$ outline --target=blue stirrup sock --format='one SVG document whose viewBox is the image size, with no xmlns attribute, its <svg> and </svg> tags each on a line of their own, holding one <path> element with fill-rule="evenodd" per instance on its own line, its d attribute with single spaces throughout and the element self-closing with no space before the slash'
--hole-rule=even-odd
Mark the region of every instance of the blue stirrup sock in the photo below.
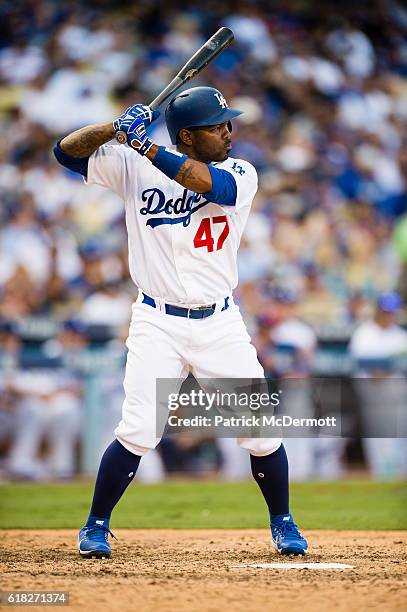
<svg viewBox="0 0 407 612">
<path fill-rule="evenodd" d="M 141 457 L 132 453 L 122 446 L 118 440 L 114 440 L 109 446 L 102 457 L 96 481 L 92 504 L 89 516 L 86 525 L 89 526 L 95 524 L 97 520 L 108 521 L 102 524 L 108 527 L 112 511 L 115 506 L 136 474 L 141 458 Z"/>
<path fill-rule="evenodd" d="M 258 457 L 250 455 L 252 473 L 254 478 L 258 484 L 269 509 L 270 515 L 270 519 L 277 515 L 289 513 L 289 492 L 288 469 L 288 462 L 286 452 L 282 443 L 281 446 L 273 453 L 266 456 Z"/>
</svg>

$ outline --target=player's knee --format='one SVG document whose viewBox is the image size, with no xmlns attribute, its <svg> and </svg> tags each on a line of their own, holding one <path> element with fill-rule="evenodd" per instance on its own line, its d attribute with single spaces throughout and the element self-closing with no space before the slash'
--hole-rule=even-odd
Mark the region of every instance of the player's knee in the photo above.
<svg viewBox="0 0 407 612">
<path fill-rule="evenodd" d="M 48 407 L 48 413 L 47 426 L 50 433 L 57 433 L 63 437 L 70 438 L 79 435 L 81 427 L 82 417 L 82 413 L 79 400 L 75 397 L 68 394 L 59 394 L 50 400 Z"/>
<path fill-rule="evenodd" d="M 44 401 L 38 398 L 34 397 L 28 397 L 18 402 L 17 407 L 17 419 L 19 423 L 29 424 L 33 424 L 35 422 L 43 422 L 46 409 L 46 405 Z"/>
<path fill-rule="evenodd" d="M 141 444 L 135 442 L 124 438 L 116 433 L 116 437 L 119 442 L 128 450 L 134 454 L 142 457 L 146 455 L 150 451 L 154 450 L 159 441 L 158 441 L 156 445 L 145 446 Z"/>
<path fill-rule="evenodd" d="M 138 431 L 130 428 L 122 421 L 121 421 L 115 431 L 115 435 L 118 441 L 128 450 L 136 455 L 143 456 L 151 450 L 155 449 L 160 442 L 160 438 L 156 436 L 155 431 Z"/>
<path fill-rule="evenodd" d="M 255 456 L 265 456 L 271 454 L 277 450 L 280 446 L 282 442 L 281 438 L 239 438 L 238 443 L 240 447 L 246 450 L 251 454 Z"/>
<path fill-rule="evenodd" d="M 55 419 L 60 419 L 61 421 L 76 422 L 79 420 L 81 413 L 81 405 L 79 400 L 73 395 L 66 393 L 62 394 L 58 394 L 50 401 L 49 406 Z"/>
</svg>

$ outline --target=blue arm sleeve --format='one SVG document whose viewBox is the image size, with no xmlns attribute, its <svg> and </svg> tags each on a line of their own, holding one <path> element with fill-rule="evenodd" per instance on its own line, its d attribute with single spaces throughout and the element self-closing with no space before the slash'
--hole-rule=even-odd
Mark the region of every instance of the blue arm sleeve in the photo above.
<svg viewBox="0 0 407 612">
<path fill-rule="evenodd" d="M 237 194 L 237 187 L 235 179 L 231 173 L 221 169 L 208 165 L 212 179 L 212 191 L 204 193 L 205 197 L 212 202 L 224 205 L 228 205 L 232 206 L 236 204 Z"/>
<path fill-rule="evenodd" d="M 87 179 L 88 164 L 89 156 L 87 157 L 79 158 L 73 157 L 62 150 L 59 145 L 61 141 L 57 141 L 59 142 L 54 146 L 53 152 L 57 160 L 60 164 L 73 171 L 82 175 Z"/>
</svg>

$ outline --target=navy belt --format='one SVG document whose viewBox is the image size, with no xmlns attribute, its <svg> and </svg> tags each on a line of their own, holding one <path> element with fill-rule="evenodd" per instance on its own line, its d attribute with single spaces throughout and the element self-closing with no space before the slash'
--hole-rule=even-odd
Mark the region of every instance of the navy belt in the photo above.
<svg viewBox="0 0 407 612">
<path fill-rule="evenodd" d="M 201 319 L 206 318 L 214 314 L 216 307 L 216 303 L 214 304 L 197 308 L 188 308 L 180 307 L 169 304 L 165 304 L 165 313 L 170 315 L 194 319 Z M 143 292 L 143 298 L 142 303 L 147 304 L 153 308 L 157 307 L 155 300 Z M 226 310 L 229 306 L 229 297 L 224 298 L 225 303 L 221 310 L 222 311 Z"/>
</svg>

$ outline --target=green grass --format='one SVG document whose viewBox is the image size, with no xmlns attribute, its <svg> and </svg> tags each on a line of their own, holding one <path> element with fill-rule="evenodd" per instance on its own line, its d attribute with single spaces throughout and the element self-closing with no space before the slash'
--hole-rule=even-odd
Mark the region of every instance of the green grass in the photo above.
<svg viewBox="0 0 407 612">
<path fill-rule="evenodd" d="M 113 514 L 113 524 L 115 528 L 258 528 L 267 526 L 267 513 L 263 499 L 254 482 L 240 483 L 228 483 L 200 481 L 171 481 L 158 485 L 132 485 Z M 405 482 L 381 482 L 349 480 L 332 483 L 298 483 L 291 486 L 292 511 L 297 522 L 305 529 L 407 529 L 407 487 Z M 87 515 L 93 487 L 92 483 L 81 483 L 63 484 L 13 484 L 0 486 L 0 528 L 79 528 Z"/>
</svg>

